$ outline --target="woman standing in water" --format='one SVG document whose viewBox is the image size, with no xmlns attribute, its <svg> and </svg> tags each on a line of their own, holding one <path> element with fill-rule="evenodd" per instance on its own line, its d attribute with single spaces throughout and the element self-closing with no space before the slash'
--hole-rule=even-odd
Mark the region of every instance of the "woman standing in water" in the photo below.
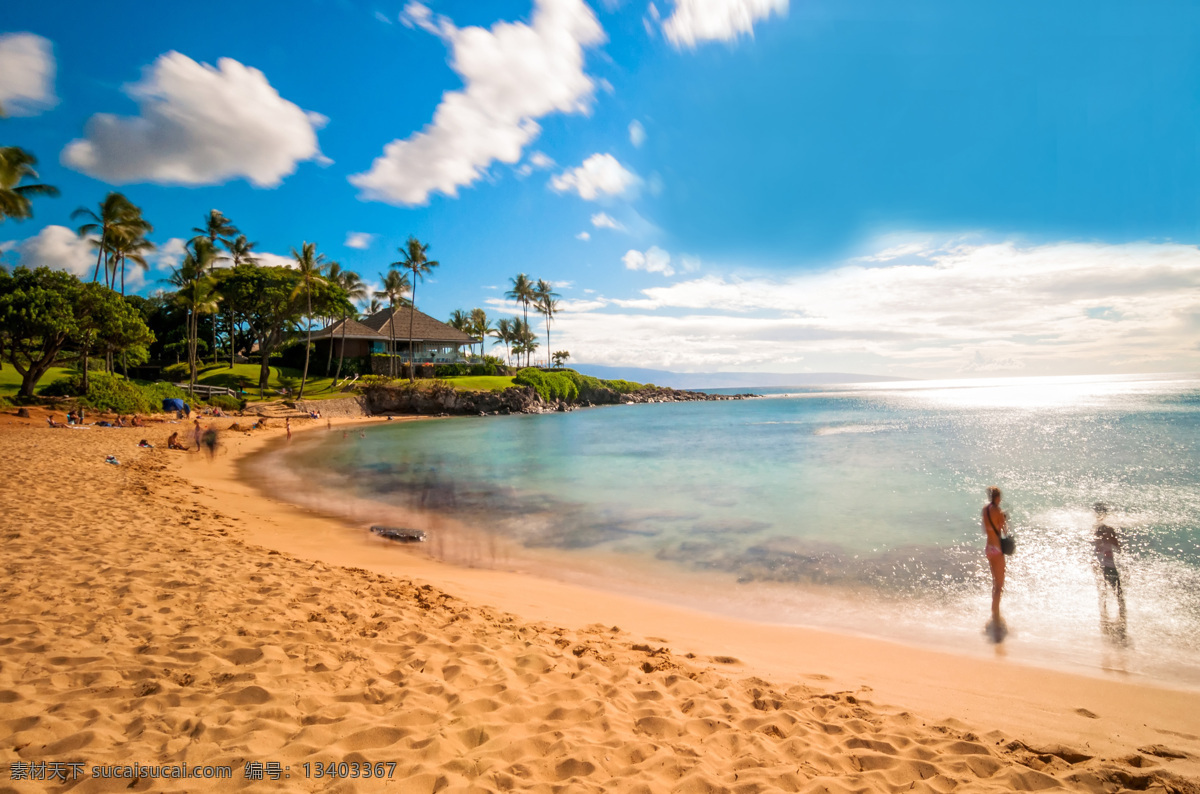
<svg viewBox="0 0 1200 794">
<path fill-rule="evenodd" d="M 1000 533 L 1006 529 L 1007 517 L 999 507 L 1002 495 L 999 487 L 991 486 L 986 489 L 989 501 L 982 511 L 982 523 L 986 539 L 985 552 L 989 564 L 993 582 L 991 611 L 994 628 L 1000 628 L 1003 624 L 1000 612 L 1000 600 L 1004 585 L 1006 568 L 1006 560 L 1001 548 Z"/>
</svg>

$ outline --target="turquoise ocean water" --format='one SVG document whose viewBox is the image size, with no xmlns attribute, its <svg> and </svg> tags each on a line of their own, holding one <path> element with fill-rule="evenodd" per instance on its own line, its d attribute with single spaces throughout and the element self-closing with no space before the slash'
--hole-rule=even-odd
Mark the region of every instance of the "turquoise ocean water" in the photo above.
<svg viewBox="0 0 1200 794">
<path fill-rule="evenodd" d="M 1191 375 L 912 382 L 764 391 L 761 400 L 616 406 L 552 415 L 447 419 L 374 426 L 363 431 L 301 434 L 291 446 L 271 451 L 249 464 L 266 485 L 288 499 L 344 515 L 356 524 L 403 523 L 429 529 L 425 552 L 462 564 L 515 568 L 761 621 L 827 627 L 971 653 L 1002 653 L 1022 661 L 1200 686 L 1200 378 Z M 990 590 L 978 513 L 988 484 L 1000 485 L 1020 549 L 1010 561 L 1004 610 L 1011 634 L 999 649 L 985 635 Z M 1118 557 L 1127 608 L 1102 588 L 1091 544 L 1094 502 L 1105 501 L 1124 544 Z M 380 541 L 380 554 L 412 553 Z"/>
</svg>

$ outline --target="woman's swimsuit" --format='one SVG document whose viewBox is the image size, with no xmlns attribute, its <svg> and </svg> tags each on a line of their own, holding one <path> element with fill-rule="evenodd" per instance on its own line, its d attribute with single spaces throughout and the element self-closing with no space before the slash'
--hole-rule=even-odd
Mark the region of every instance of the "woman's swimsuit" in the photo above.
<svg viewBox="0 0 1200 794">
<path fill-rule="evenodd" d="M 1003 552 L 999 546 L 986 543 L 985 548 L 985 553 L 988 558 L 999 557 L 1003 557 Z M 988 507 L 985 507 L 983 512 L 984 520 L 990 524 L 992 523 L 990 517 L 987 512 Z M 995 530 L 993 524 L 993 531 L 996 532 L 997 537 L 999 537 L 999 533 Z"/>
</svg>

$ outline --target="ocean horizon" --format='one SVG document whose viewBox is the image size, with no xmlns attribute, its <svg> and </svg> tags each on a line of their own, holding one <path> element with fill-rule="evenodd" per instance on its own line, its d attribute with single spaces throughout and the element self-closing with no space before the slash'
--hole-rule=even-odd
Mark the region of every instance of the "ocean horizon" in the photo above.
<svg viewBox="0 0 1200 794">
<path fill-rule="evenodd" d="M 544 415 L 448 418 L 301 435 L 289 445 L 272 448 L 247 463 L 248 473 L 280 497 L 341 516 L 363 532 L 374 522 L 426 527 L 430 538 L 418 551 L 461 565 L 519 570 L 762 622 L 812 626 L 976 654 L 1003 653 L 1028 663 L 1197 687 L 1200 681 L 1195 642 L 1200 623 L 1200 375 L 1171 374 L 888 382 L 754 389 L 762 400 L 615 406 Z M 990 587 L 979 517 L 987 485 L 1000 485 L 1019 546 L 1010 563 L 1003 608 L 1010 632 L 1001 648 L 986 633 Z M 1124 609 L 1100 577 L 1091 543 L 1097 501 L 1108 505 L 1107 522 L 1120 533 Z M 380 554 L 415 553 L 380 540 Z"/>
</svg>

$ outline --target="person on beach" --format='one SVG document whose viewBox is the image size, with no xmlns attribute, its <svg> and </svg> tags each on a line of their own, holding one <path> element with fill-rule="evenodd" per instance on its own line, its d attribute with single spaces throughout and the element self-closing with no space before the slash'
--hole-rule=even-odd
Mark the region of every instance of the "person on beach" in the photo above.
<svg viewBox="0 0 1200 794">
<path fill-rule="evenodd" d="M 199 452 L 201 447 L 202 439 L 202 431 L 199 419 L 194 419 L 193 439 L 196 447 L 196 451 Z"/>
<path fill-rule="evenodd" d="M 1002 493 L 998 487 L 992 486 L 987 488 L 988 502 L 982 510 L 982 521 L 985 538 L 985 553 L 990 569 L 993 583 L 992 592 L 991 612 L 993 626 L 999 629 L 1003 624 L 1000 609 L 1000 602 L 1005 580 L 1006 560 L 1001 547 L 1000 537 L 1007 525 L 1007 516 L 1000 508 Z"/>
<path fill-rule="evenodd" d="M 174 431 L 168 438 L 168 449 L 174 450 L 187 451 L 188 448 L 180 443 L 178 439 L 179 435 L 178 431 Z"/>
<path fill-rule="evenodd" d="M 290 417 L 285 422 L 285 426 L 287 438 L 287 441 L 291 442 L 292 434 L 290 422 Z"/>
<path fill-rule="evenodd" d="M 1116 594 L 1119 616 L 1124 617 L 1126 609 L 1120 574 L 1113 556 L 1123 548 L 1115 529 L 1106 523 L 1108 508 L 1104 503 L 1098 502 L 1092 507 L 1096 515 L 1093 543 L 1096 560 L 1100 570 L 1101 580 L 1099 584 L 1103 611 L 1107 612 L 1107 596 L 1110 589 Z"/>
<path fill-rule="evenodd" d="M 210 424 L 205 430 L 201 438 L 201 443 L 206 451 L 210 461 L 215 457 L 215 452 L 218 445 L 218 433 L 214 426 Z"/>
</svg>

